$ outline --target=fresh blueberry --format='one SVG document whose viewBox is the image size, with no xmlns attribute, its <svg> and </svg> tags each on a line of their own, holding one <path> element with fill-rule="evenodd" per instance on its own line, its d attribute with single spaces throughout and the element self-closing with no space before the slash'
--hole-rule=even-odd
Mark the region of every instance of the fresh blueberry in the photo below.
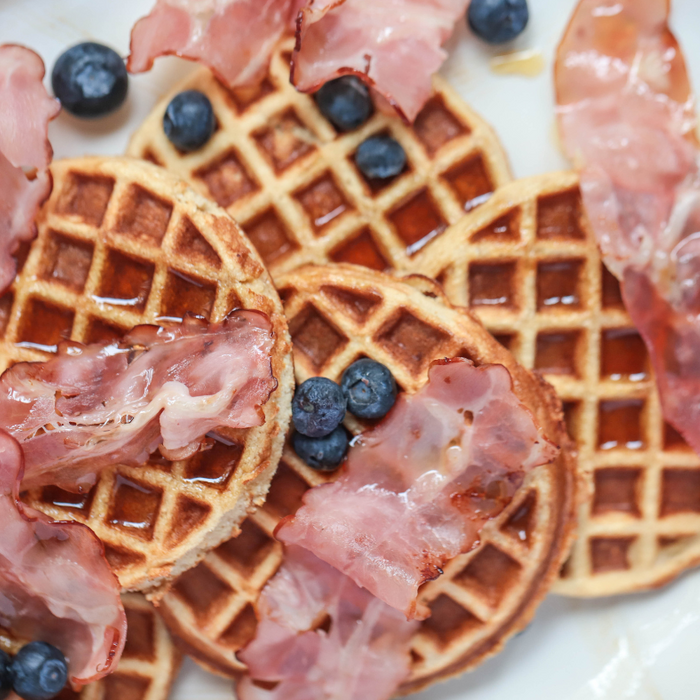
<svg viewBox="0 0 700 700">
<path fill-rule="evenodd" d="M 342 376 L 341 383 L 341 388 L 347 400 L 347 406 L 349 411 L 358 418 L 369 419 L 376 419 L 384 417 L 394 405 L 397 394 L 397 386 L 391 371 L 384 365 L 368 358 L 363 358 L 355 362 L 346 369 Z"/>
<path fill-rule="evenodd" d="M 348 451 L 348 435 L 344 427 L 340 425 L 328 435 L 318 438 L 312 438 L 295 431 L 292 437 L 292 444 L 296 453 L 308 466 L 320 471 L 334 471 L 341 463 Z"/>
<path fill-rule="evenodd" d="M 492 44 L 500 44 L 511 40 L 518 36 L 525 28 L 528 22 L 529 14 L 527 0 L 471 0 L 467 16 L 469 26 L 475 34 L 485 41 Z"/>
<path fill-rule="evenodd" d="M 57 695 L 65 686 L 68 676 L 68 671 L 66 659 L 60 650 L 46 642 L 32 642 L 22 647 L 14 658 L 12 665 L 13 681 L 13 689 L 16 694 L 25 700 L 49 700 Z"/>
<path fill-rule="evenodd" d="M 373 105 L 368 88 L 360 79 L 354 76 L 346 75 L 326 83 L 316 92 L 315 97 L 318 106 L 323 115 L 340 131 L 350 131 L 359 127 L 367 121 L 373 112 Z"/>
<path fill-rule="evenodd" d="M 344 418 L 346 411 L 346 399 L 338 384 L 326 378 L 320 377 L 313 377 L 302 383 L 296 390 L 292 406 L 292 417 L 296 430 L 306 436 L 316 438 L 328 435 L 335 430 Z"/>
<path fill-rule="evenodd" d="M 196 90 L 187 90 L 176 95 L 168 105 L 163 118 L 163 126 L 166 136 L 177 149 L 187 152 L 194 151 L 202 147 L 211 137 L 216 127 L 216 120 L 211 103 L 206 95 Z"/>
<path fill-rule="evenodd" d="M 13 682 L 12 665 L 12 659 L 8 654 L 1 650 L 0 651 L 0 700 L 4 700 L 9 694 L 12 689 Z"/>
<path fill-rule="evenodd" d="M 99 117 L 112 112 L 122 105 L 126 97 L 128 85 L 128 75 L 122 58 L 113 50 L 103 45 L 92 42 L 85 42 L 72 47 L 62 54 L 54 65 L 52 76 L 52 84 L 54 93 L 66 110 L 77 117 Z"/>
<path fill-rule="evenodd" d="M 386 179 L 394 177 L 403 171 L 406 163 L 406 154 L 400 143 L 390 136 L 386 135 L 377 135 L 369 138 L 360 144 L 355 155 L 355 162 L 362 173 L 369 179 Z"/>
</svg>

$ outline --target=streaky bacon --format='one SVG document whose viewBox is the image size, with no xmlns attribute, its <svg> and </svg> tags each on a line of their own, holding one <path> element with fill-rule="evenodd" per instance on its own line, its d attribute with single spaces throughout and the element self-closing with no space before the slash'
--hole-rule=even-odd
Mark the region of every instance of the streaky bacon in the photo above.
<svg viewBox="0 0 700 700">
<path fill-rule="evenodd" d="M 51 161 L 52 150 L 48 140 L 48 123 L 60 112 L 60 104 L 56 99 L 49 96 L 42 82 L 45 72 L 43 61 L 36 53 L 22 46 L 7 44 L 0 46 L 0 187 L 3 194 L 0 206 L 0 294 L 10 285 L 16 275 L 16 265 L 12 257 L 21 242 L 30 241 L 36 234 L 34 220 L 39 207 L 51 192 L 52 180 L 46 169 Z"/>
<path fill-rule="evenodd" d="M 54 522 L 44 515 L 24 505 L 19 499 L 19 487 L 23 469 L 22 451 L 17 441 L 0 429 L 0 522 L 3 526 L 0 541 L 0 625 L 21 639 L 46 641 L 58 647 L 67 657 L 71 682 L 75 685 L 88 683 L 107 675 L 119 661 L 126 638 L 126 617 L 120 600 L 120 587 L 105 558 L 102 544 L 88 527 L 80 523 Z"/>
<path fill-rule="evenodd" d="M 431 78 L 448 56 L 442 46 L 452 33 L 455 23 L 466 11 L 468 0 L 314 0 L 299 12 L 297 23 L 297 43 L 292 59 L 292 82 L 301 91 L 310 92 L 320 88 L 325 82 L 344 74 L 355 74 L 385 97 L 405 120 L 412 122 L 431 95 Z"/>
<path fill-rule="evenodd" d="M 600 0 L 582 0 L 577 6 L 558 50 L 555 68 L 558 119 L 564 147 L 581 172 L 581 188 L 585 208 L 609 268 L 620 278 L 625 305 L 646 343 L 656 373 L 665 417 L 700 454 L 700 315 L 700 155 L 694 133 L 696 118 L 688 75 L 681 50 L 668 26 L 669 0 L 618 0 L 614 5 Z"/>
<path fill-rule="evenodd" d="M 476 367 L 463 357 L 432 364 L 427 383 L 414 395 L 401 394 L 391 412 L 377 427 L 362 434 L 350 450 L 342 475 L 334 482 L 315 487 L 304 495 L 302 508 L 279 524 L 276 535 L 285 544 L 303 546 L 371 592 L 374 596 L 412 618 L 424 614 L 416 608 L 419 585 L 440 575 L 444 563 L 477 545 L 482 527 L 508 505 L 529 469 L 552 461 L 559 451 L 545 436 L 513 391 L 510 373 L 502 364 Z"/>
<path fill-rule="evenodd" d="M 57 356 L 42 363 L 23 363 L 12 366 L 0 378 L 0 427 L 18 439 L 25 453 L 26 469 L 23 488 L 54 484 L 73 491 L 92 485 L 100 468 L 117 463 L 141 465 L 160 444 L 162 452 L 171 459 L 183 458 L 198 449 L 205 434 L 218 427 L 247 428 L 263 424 L 262 408 L 277 384 L 273 376 L 270 355 L 274 339 L 269 318 L 260 312 L 237 310 L 217 325 L 190 318 L 179 325 L 166 328 L 137 326 L 120 341 L 83 346 L 76 343 L 61 343 Z"/>
<path fill-rule="evenodd" d="M 130 55 L 127 64 L 128 70 L 134 74 L 150 70 L 156 57 L 166 55 L 175 55 L 202 63 L 212 69 L 219 79 L 229 87 L 253 85 L 263 78 L 275 45 L 289 25 L 299 0 L 158 0 L 151 13 L 137 22 L 132 30 Z"/>
<path fill-rule="evenodd" d="M 406 621 L 402 614 L 374 597 L 347 577 L 302 548 L 291 546 L 286 548 L 282 566 L 263 590 L 257 605 L 258 623 L 255 637 L 238 656 L 248 665 L 249 674 L 237 685 L 237 696 L 241 700 L 388 700 L 408 675 L 410 668 L 410 641 L 419 623 Z M 279 683 L 272 689 L 268 689 L 270 683 Z"/>
</svg>

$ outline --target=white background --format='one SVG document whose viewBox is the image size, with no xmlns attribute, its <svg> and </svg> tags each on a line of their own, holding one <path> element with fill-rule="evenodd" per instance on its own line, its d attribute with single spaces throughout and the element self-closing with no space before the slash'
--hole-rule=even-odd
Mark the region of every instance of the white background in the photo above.
<svg viewBox="0 0 700 700">
<path fill-rule="evenodd" d="M 415 696 L 417 700 L 660 700 L 688 700 L 700 698 L 700 572 L 691 572 L 659 592 L 583 602 L 551 595 L 541 607 L 532 626 L 508 644 L 505 651 L 470 674 Z M 527 31 L 508 49 L 540 49 L 547 67 L 537 78 L 494 75 L 488 64 L 495 52 L 471 36 L 462 21 L 449 45 L 450 57 L 443 71 L 465 99 L 495 127 L 510 157 L 515 176 L 521 177 L 567 166 L 556 147 L 552 102 L 551 65 L 555 48 L 575 0 L 530 0 L 531 20 Z M 70 45 L 87 39 L 109 44 L 122 54 L 127 54 L 129 31 L 134 21 L 149 10 L 153 0 L 0 0 L 0 42 L 25 43 L 43 56 L 49 71 L 58 55 Z M 64 113 L 52 125 L 50 134 L 56 157 L 123 153 L 130 135 L 164 92 L 190 69 L 185 62 L 170 58 L 159 60 L 151 73 L 132 78 L 127 104 L 116 115 L 94 122 L 81 122 Z M 700 89 L 700 0 L 674 0 L 673 25 L 683 47 L 698 94 Z M 231 682 L 207 675 L 187 660 L 176 685 L 172 700 L 231 700 Z"/>
</svg>

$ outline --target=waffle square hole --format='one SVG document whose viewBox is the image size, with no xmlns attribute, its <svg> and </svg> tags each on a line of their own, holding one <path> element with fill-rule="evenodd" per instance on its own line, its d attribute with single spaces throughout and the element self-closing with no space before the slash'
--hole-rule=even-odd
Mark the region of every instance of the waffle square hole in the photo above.
<svg viewBox="0 0 700 700">
<path fill-rule="evenodd" d="M 469 297 L 469 303 L 471 307 L 485 306 L 512 309 L 517 308 L 518 304 L 516 297 L 517 282 L 516 277 L 517 273 L 516 262 L 507 262 L 495 263 L 487 262 L 470 264 L 468 273 Z"/>
<path fill-rule="evenodd" d="M 96 302 L 142 311 L 145 307 L 150 290 L 155 269 L 152 263 L 142 260 L 138 260 L 115 250 L 109 250 L 103 276 L 98 293 L 94 298 Z"/>
<path fill-rule="evenodd" d="M 226 92 L 228 100 L 232 103 L 238 112 L 242 113 L 252 105 L 263 99 L 265 97 L 275 92 L 275 87 L 267 77 L 262 82 L 256 85 L 229 89 L 221 83 L 219 84 Z"/>
<path fill-rule="evenodd" d="M 532 491 L 527 494 L 520 504 L 515 509 L 502 528 L 503 531 L 518 541 L 528 544 L 532 541 L 537 521 L 536 516 L 537 496 L 536 492 Z"/>
<path fill-rule="evenodd" d="M 244 446 L 219 435 L 210 434 L 208 436 L 211 442 L 211 447 L 197 453 L 186 462 L 183 475 L 185 481 L 204 485 L 220 490 L 224 490 L 238 466 L 243 453 Z"/>
<path fill-rule="evenodd" d="M 665 468 L 662 473 L 662 489 L 660 507 L 660 513 L 661 517 L 682 513 L 700 513 L 700 469 Z"/>
<path fill-rule="evenodd" d="M 130 190 L 116 226 L 117 231 L 152 245 L 158 246 L 164 237 L 172 214 L 172 205 L 140 186 L 133 185 Z"/>
<path fill-rule="evenodd" d="M 545 374 L 552 374 L 576 376 L 580 376 L 579 367 L 579 351 L 582 334 L 578 331 L 564 331 L 562 332 L 544 332 L 537 335 L 536 345 L 535 368 Z"/>
<path fill-rule="evenodd" d="M 174 592 L 189 606 L 195 618 L 203 624 L 216 615 L 226 604 L 234 591 L 231 587 L 206 566 L 206 562 L 202 562 L 193 568 L 187 571 L 178 578 L 173 588 Z"/>
<path fill-rule="evenodd" d="M 111 674 L 102 680 L 103 688 L 104 686 L 103 700 L 123 700 L 127 698 L 142 699 L 146 698 L 151 685 L 151 678 L 134 674 L 128 674 L 117 671 Z"/>
<path fill-rule="evenodd" d="M 235 150 L 230 150 L 219 158 L 196 171 L 194 175 L 205 183 L 212 198 L 222 207 L 228 207 L 243 197 L 259 189 L 257 184 L 239 157 Z"/>
<path fill-rule="evenodd" d="M 669 451 L 691 451 L 690 447 L 681 434 L 677 431 L 668 423 L 664 422 L 664 450 Z"/>
<path fill-rule="evenodd" d="M 277 546 L 274 540 L 270 537 L 251 521 L 247 519 L 242 524 L 240 534 L 228 540 L 216 550 L 216 554 L 237 570 L 244 576 L 248 578 L 252 575 L 257 566 L 267 559 L 271 551 Z"/>
<path fill-rule="evenodd" d="M 161 316 L 170 320 L 180 321 L 184 319 L 188 313 L 209 319 L 215 300 L 217 288 L 216 283 L 192 277 L 174 269 L 169 269 L 161 307 Z"/>
<path fill-rule="evenodd" d="M 602 299 L 602 304 L 603 308 L 620 309 L 624 309 L 624 305 L 621 292 L 620 284 L 616 277 L 601 263 Z"/>
<path fill-rule="evenodd" d="M 326 172 L 321 177 L 294 195 L 304 209 L 313 227 L 317 233 L 351 208 L 343 193 L 336 183 L 330 172 Z"/>
<path fill-rule="evenodd" d="M 349 240 L 342 243 L 333 250 L 330 254 L 331 259 L 335 262 L 340 263 L 350 263 L 364 266 L 374 270 L 383 271 L 391 267 L 381 252 L 369 228 L 365 228 L 360 233 Z"/>
<path fill-rule="evenodd" d="M 88 324 L 85 340 L 86 343 L 109 342 L 122 338 L 125 334 L 126 330 L 108 323 L 96 318 L 91 318 Z"/>
<path fill-rule="evenodd" d="M 188 218 L 184 218 L 180 223 L 176 235 L 176 251 L 187 260 L 200 260 L 206 264 L 218 268 L 221 266 L 221 260 L 216 252 L 209 243 L 202 235 L 195 225 Z"/>
<path fill-rule="evenodd" d="M 56 352 L 58 343 L 70 337 L 74 318 L 74 311 L 37 298 L 32 298 L 26 303 L 21 317 L 18 338 L 18 345 L 36 349 L 46 352 Z"/>
<path fill-rule="evenodd" d="M 381 301 L 381 297 L 377 294 L 371 292 L 361 293 L 342 288 L 330 286 L 323 286 L 322 291 L 328 298 L 342 306 L 343 310 L 355 320 L 359 323 L 364 323 L 374 312 Z"/>
<path fill-rule="evenodd" d="M 131 479 L 121 474 L 116 474 L 111 496 L 111 500 L 107 519 L 108 523 L 136 537 L 146 540 L 152 539 L 163 495 L 161 489 L 145 483 Z"/>
<path fill-rule="evenodd" d="M 577 189 L 549 196 L 539 198 L 537 205 L 537 237 L 541 239 L 577 240 L 584 239 L 585 235 L 580 225 L 581 211 L 581 200 L 580 191 Z"/>
<path fill-rule="evenodd" d="M 537 267 L 537 310 L 560 309 L 580 309 L 582 304 L 582 282 L 583 260 L 559 260 L 548 262 L 540 262 Z"/>
<path fill-rule="evenodd" d="M 598 449 L 603 450 L 618 448 L 625 448 L 635 450 L 642 449 L 644 445 L 642 422 L 644 403 L 643 399 L 629 399 L 625 400 L 604 400 L 599 402 L 598 431 Z"/>
<path fill-rule="evenodd" d="M 389 218 L 397 234 L 406 245 L 406 254 L 412 256 L 443 232 L 447 228 L 447 223 L 425 188 L 410 198 L 389 214 Z"/>
<path fill-rule="evenodd" d="M 520 209 L 514 209 L 477 232 L 471 238 L 471 242 L 474 243 L 485 241 L 492 242 L 517 242 L 520 238 Z"/>
<path fill-rule="evenodd" d="M 572 400 L 567 401 L 563 401 L 562 404 L 564 419 L 569 437 L 576 442 L 580 442 L 579 438 L 580 434 L 581 418 L 582 405 L 580 401 Z"/>
<path fill-rule="evenodd" d="M 57 204 L 57 210 L 59 214 L 78 216 L 85 223 L 95 227 L 100 227 L 112 194 L 114 183 L 112 178 L 81 174 L 73 171 L 67 178 Z"/>
<path fill-rule="evenodd" d="M 274 209 L 271 208 L 243 226 L 246 233 L 266 264 L 271 264 L 284 258 L 300 247 L 290 236 L 286 226 Z"/>
<path fill-rule="evenodd" d="M 416 118 L 413 127 L 415 134 L 424 146 L 428 154 L 432 156 L 445 144 L 463 134 L 469 133 L 469 131 L 448 108 L 441 95 L 434 95 L 426 104 Z"/>
<path fill-rule="evenodd" d="M 512 353 L 516 350 L 517 342 L 517 334 L 513 333 L 492 333 L 494 339 L 506 349 Z"/>
<path fill-rule="evenodd" d="M 248 602 L 218 639 L 220 643 L 234 651 L 236 651 L 244 647 L 254 638 L 257 626 L 257 620 L 253 606 Z"/>
<path fill-rule="evenodd" d="M 592 504 L 592 514 L 599 515 L 614 512 L 626 513 L 639 518 L 641 514 L 640 504 L 642 469 L 633 467 L 611 467 L 596 469 L 594 473 L 594 492 Z"/>
<path fill-rule="evenodd" d="M 284 112 L 268 118 L 266 127 L 253 135 L 260 150 L 277 172 L 283 171 L 315 149 L 316 137 L 301 121 L 294 110 L 290 108 Z"/>
<path fill-rule="evenodd" d="M 483 623 L 479 619 L 448 596 L 441 593 L 430 605 L 431 615 L 421 625 L 421 631 L 429 637 L 439 648 L 444 649 L 454 640 L 479 628 Z"/>
<path fill-rule="evenodd" d="M 39 275 L 41 279 L 57 282 L 79 293 L 83 291 L 89 272 L 93 255 L 93 244 L 70 237 L 56 231 L 51 231 L 48 235 L 42 257 Z"/>
<path fill-rule="evenodd" d="M 124 652 L 125 658 L 136 659 L 144 661 L 154 661 L 156 656 L 156 626 L 155 611 L 131 607 L 126 604 L 125 608 L 128 630 Z"/>
<path fill-rule="evenodd" d="M 9 323 L 14 299 L 14 293 L 9 291 L 0 297 L 0 340 L 5 337 L 7 327 Z"/>
<path fill-rule="evenodd" d="M 517 583 L 520 577 L 521 567 L 518 562 L 491 544 L 486 544 L 474 557 L 463 571 L 456 576 L 455 581 L 466 589 L 470 590 L 493 606 L 497 606 L 510 589 Z"/>
<path fill-rule="evenodd" d="M 641 381 L 648 378 L 648 357 L 646 347 L 639 333 L 634 328 L 617 328 L 603 330 L 601 338 L 601 378 L 617 381 L 625 379 L 631 381 Z"/>
<path fill-rule="evenodd" d="M 44 505 L 52 507 L 57 507 L 70 513 L 72 517 L 83 520 L 85 520 L 89 517 L 95 491 L 95 487 L 84 493 L 77 493 L 66 491 L 56 486 L 51 485 L 42 488 L 40 499 Z"/>
<path fill-rule="evenodd" d="M 117 573 L 129 570 L 131 568 L 144 565 L 145 560 L 145 556 L 139 552 L 122 547 L 118 547 L 103 543 L 105 550 L 105 556 L 112 570 Z"/>
<path fill-rule="evenodd" d="M 272 481 L 264 508 L 272 512 L 280 518 L 293 514 L 301 505 L 303 495 L 309 488 L 308 484 L 289 467 L 285 462 L 281 462 L 279 467 Z"/>
<path fill-rule="evenodd" d="M 332 325 L 312 304 L 308 304 L 297 316 L 290 320 L 289 327 L 293 343 L 295 354 L 302 353 L 315 370 L 319 371 L 329 360 L 347 344 L 347 338 Z"/>
<path fill-rule="evenodd" d="M 495 189 L 481 155 L 475 155 L 445 171 L 443 176 L 456 196 L 461 206 L 468 212 L 488 200 Z"/>
<path fill-rule="evenodd" d="M 165 538 L 166 545 L 170 547 L 176 546 L 198 530 L 202 530 L 211 512 L 211 506 L 205 502 L 180 494 L 177 498 L 170 526 Z"/>
<path fill-rule="evenodd" d="M 627 570 L 630 568 L 629 559 L 629 550 L 636 538 L 632 537 L 595 537 L 590 540 L 591 565 L 593 574 L 606 573 L 604 572 Z"/>
</svg>

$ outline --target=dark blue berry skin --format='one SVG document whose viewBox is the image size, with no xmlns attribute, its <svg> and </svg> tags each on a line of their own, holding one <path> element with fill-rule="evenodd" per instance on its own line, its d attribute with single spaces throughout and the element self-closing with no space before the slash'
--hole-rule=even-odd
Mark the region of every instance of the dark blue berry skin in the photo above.
<svg viewBox="0 0 700 700">
<path fill-rule="evenodd" d="M 358 128 L 368 120 L 373 111 L 373 105 L 368 88 L 360 79 L 354 76 L 346 75 L 326 83 L 314 94 L 318 106 L 323 115 L 340 131 L 350 131 Z"/>
<path fill-rule="evenodd" d="M 321 471 L 332 471 L 338 468 L 346 456 L 349 442 L 346 430 L 340 425 L 328 435 L 318 438 L 311 438 L 294 431 L 292 438 L 292 445 L 297 455 L 311 468 Z"/>
<path fill-rule="evenodd" d="M 355 161 L 358 167 L 365 177 L 369 179 L 386 179 L 394 177 L 402 172 L 406 163 L 406 154 L 400 143 L 390 136 L 386 135 L 377 135 L 369 138 L 360 144 L 355 155 Z"/>
<path fill-rule="evenodd" d="M 296 389 L 292 405 L 292 417 L 295 428 L 300 433 L 306 436 L 316 438 L 328 435 L 336 429 L 345 417 L 346 409 L 346 399 L 337 383 L 322 377 L 314 377 L 307 380 Z"/>
<path fill-rule="evenodd" d="M 472 0 L 469 6 L 467 17 L 469 26 L 475 34 L 485 41 L 492 44 L 499 44 L 507 42 L 518 36 L 525 28 L 528 22 L 529 16 L 527 0 Z"/>
<path fill-rule="evenodd" d="M 207 96 L 196 90 L 187 90 L 176 95 L 169 104 L 163 118 L 163 127 L 166 135 L 173 145 L 181 151 L 188 152 L 197 150 L 206 144 L 213 134 L 216 127 L 216 120 L 211 103 Z"/>
<path fill-rule="evenodd" d="M 368 358 L 363 358 L 355 362 L 346 369 L 341 380 L 341 388 L 347 400 L 347 409 L 358 418 L 375 420 L 384 417 L 394 405 L 397 394 L 397 386 L 391 371 L 384 365 Z"/>
<path fill-rule="evenodd" d="M 32 642 L 22 647 L 12 661 L 13 689 L 15 693 L 25 700 L 49 700 L 57 695 L 64 687 L 68 678 L 68 669 L 66 659 L 60 650 L 46 642 Z"/>
<path fill-rule="evenodd" d="M 111 113 L 121 106 L 126 97 L 128 86 L 128 75 L 122 58 L 110 48 L 93 42 L 85 42 L 72 47 L 62 54 L 55 63 L 52 74 L 52 85 L 55 96 L 59 99 L 63 108 L 75 116 L 86 118 L 95 118 Z"/>
<path fill-rule="evenodd" d="M 4 700 L 9 694 L 12 689 L 13 682 L 12 665 L 12 660 L 10 656 L 0 649 L 0 700 Z"/>
</svg>

